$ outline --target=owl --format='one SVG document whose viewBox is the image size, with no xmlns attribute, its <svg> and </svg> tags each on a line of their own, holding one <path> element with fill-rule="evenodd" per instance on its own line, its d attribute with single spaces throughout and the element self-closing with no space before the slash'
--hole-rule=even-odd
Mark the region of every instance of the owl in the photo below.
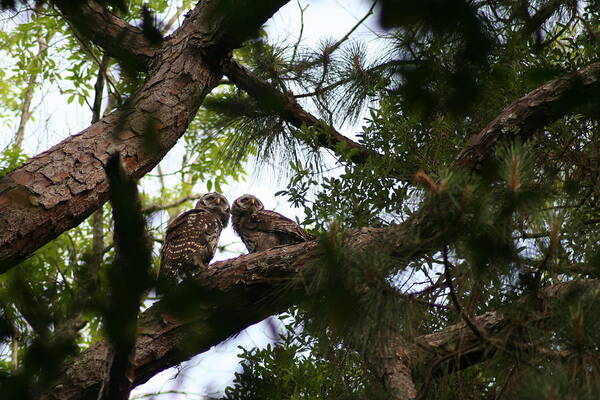
<svg viewBox="0 0 600 400">
<path fill-rule="evenodd" d="M 193 275 L 202 268 L 206 268 L 208 264 L 213 257 L 216 250 L 218 239 L 223 228 L 227 226 L 229 220 L 230 208 L 227 199 L 219 193 L 214 192 L 203 195 L 194 208 L 181 214 L 167 226 L 164 244 L 161 251 L 161 262 L 160 277 L 170 282 L 178 282 Z"/>
<path fill-rule="evenodd" d="M 250 253 L 262 251 L 278 246 L 298 243 L 311 240 L 312 236 L 303 229 L 296 223 L 290 219 L 276 212 L 264 209 L 262 202 L 253 195 L 245 194 L 234 201 L 231 212 L 234 231 L 240 236 L 247 249 Z"/>
</svg>

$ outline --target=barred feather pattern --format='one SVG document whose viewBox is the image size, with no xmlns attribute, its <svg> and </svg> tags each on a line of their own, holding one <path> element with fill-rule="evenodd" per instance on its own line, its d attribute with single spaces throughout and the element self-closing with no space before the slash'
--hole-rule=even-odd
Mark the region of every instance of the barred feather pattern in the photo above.
<svg viewBox="0 0 600 400">
<path fill-rule="evenodd" d="M 215 253 L 219 236 L 223 228 L 223 224 L 220 218 L 207 209 L 197 208 L 188 211 L 180 215 L 167 226 L 164 245 L 161 254 L 161 276 L 170 281 L 178 282 L 193 275 L 202 268 L 206 268 Z"/>
<path fill-rule="evenodd" d="M 274 247 L 299 243 L 313 239 L 313 237 L 296 223 L 292 220 L 274 211 L 264 210 L 261 202 L 252 195 L 244 195 L 234 201 L 232 209 L 232 221 L 234 230 L 241 239 L 250 253 L 268 250 Z"/>
</svg>

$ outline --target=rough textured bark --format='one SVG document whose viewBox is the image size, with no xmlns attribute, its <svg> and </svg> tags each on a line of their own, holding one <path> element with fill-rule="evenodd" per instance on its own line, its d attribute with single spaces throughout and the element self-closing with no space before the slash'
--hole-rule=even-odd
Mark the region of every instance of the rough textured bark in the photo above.
<svg viewBox="0 0 600 400">
<path fill-rule="evenodd" d="M 193 288 L 194 292 L 204 291 L 203 299 L 189 318 L 177 319 L 165 311 L 161 300 L 139 316 L 133 384 L 138 386 L 157 373 L 208 349 L 250 325 L 284 310 L 304 295 L 305 279 L 310 279 L 310 269 L 320 258 L 319 242 L 313 241 L 290 246 L 279 247 L 263 252 L 251 254 L 213 264 L 196 279 L 197 286 Z M 382 342 L 381 352 L 375 351 L 372 368 L 388 387 L 402 389 L 406 399 L 414 396 L 414 386 L 410 379 L 411 371 L 430 365 L 432 377 L 462 369 L 486 359 L 494 353 L 478 339 L 471 329 L 462 322 L 439 332 L 422 336 L 412 343 L 408 343 L 393 335 L 386 336 Z M 103 341 L 91 347 L 74 359 L 66 362 L 61 378 L 41 399 L 50 400 L 93 399 L 102 382 L 102 368 L 106 360 L 107 343 Z M 343 244 L 348 251 L 361 251 L 397 233 L 389 229 L 361 229 L 350 232 Z M 503 330 L 507 322 L 500 313 L 490 312 L 472 319 L 487 336 L 506 340 L 507 336 Z M 539 296 L 550 301 L 572 290 L 583 290 L 573 282 L 543 289 Z"/>
<path fill-rule="evenodd" d="M 318 244 L 314 241 L 291 246 L 277 248 L 261 253 L 256 253 L 213 264 L 199 279 L 203 287 L 211 292 L 206 296 L 211 302 L 202 302 L 194 312 L 193 319 L 179 320 L 161 310 L 162 302 L 157 303 L 140 315 L 135 355 L 134 385 L 141 384 L 157 373 L 211 347 L 244 328 L 286 308 L 291 302 L 290 298 L 274 294 L 279 284 L 294 277 L 318 256 Z M 108 344 L 104 341 L 88 349 L 75 359 L 67 362 L 61 379 L 41 398 L 47 400 L 94 399 L 100 386 Z M 270 301 L 263 301 L 271 293 Z"/>
<path fill-rule="evenodd" d="M 218 1 L 203 1 L 190 13 L 182 25 L 158 50 L 150 67 L 148 77 L 136 95 L 120 108 L 83 131 L 70 137 L 35 157 L 0 180 L 0 273 L 5 271 L 63 232 L 79 224 L 106 201 L 108 196 L 108 184 L 102 167 L 112 152 L 118 152 L 122 155 L 125 169 L 131 177 L 140 178 L 154 167 L 185 131 L 206 94 L 217 84 L 221 76 L 215 64 L 250 32 L 250 26 L 256 29 L 286 1 L 265 1 L 258 6 L 252 6 L 253 13 L 246 15 L 243 25 L 239 20 L 240 16 L 229 17 L 231 10 Z M 241 7 L 246 2 L 239 0 L 234 3 Z"/>
<path fill-rule="evenodd" d="M 467 145 L 456 158 L 456 164 L 468 168 L 474 168 L 487 157 L 493 150 L 495 145 L 502 140 L 527 139 L 536 131 L 563 116 L 578 106 L 590 103 L 591 99 L 598 96 L 600 89 L 600 63 L 594 63 L 582 69 L 550 81 L 515 101 L 506 108 L 479 133 L 470 138 Z"/>
<path fill-rule="evenodd" d="M 147 71 L 150 63 L 154 57 L 157 49 L 144 36 L 142 30 L 127 23 L 110 12 L 106 8 L 92 0 L 81 1 L 63 0 L 51 0 L 76 30 L 102 48 L 111 56 L 118 59 L 128 68 L 137 71 Z"/>
<path fill-rule="evenodd" d="M 370 369 L 380 380 L 387 393 L 395 400 L 406 400 L 415 399 L 417 395 L 417 391 L 412 376 L 410 355 L 407 350 L 408 346 L 398 330 L 393 327 L 381 327 L 379 335 L 369 347 L 368 352 L 365 358 Z"/>
</svg>

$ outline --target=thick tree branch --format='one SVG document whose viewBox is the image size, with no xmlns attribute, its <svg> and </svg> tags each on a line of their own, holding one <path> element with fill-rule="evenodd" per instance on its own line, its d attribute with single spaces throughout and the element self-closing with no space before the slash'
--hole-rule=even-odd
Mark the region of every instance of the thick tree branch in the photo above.
<svg viewBox="0 0 600 400">
<path fill-rule="evenodd" d="M 175 319 L 168 311 L 168 300 L 160 300 L 139 317 L 135 364 L 133 375 L 134 385 L 141 384 L 157 373 L 217 344 L 251 324 L 284 310 L 305 295 L 306 280 L 310 278 L 310 268 L 318 263 L 321 253 L 318 242 L 312 241 L 295 245 L 275 248 L 264 252 L 251 254 L 213 264 L 196 279 L 192 287 L 181 286 L 177 296 L 186 298 L 191 292 L 197 296 L 189 316 Z M 411 376 L 405 365 L 413 369 L 431 366 L 433 376 L 457 370 L 487 359 L 492 353 L 486 343 L 482 343 L 465 323 L 461 322 L 442 331 L 420 337 L 414 344 L 405 344 L 392 336 L 387 337 L 384 343 L 386 351 L 376 356 L 387 357 L 394 353 L 394 361 L 386 366 L 396 365 L 400 374 L 389 374 L 390 370 L 382 367 L 380 374 L 383 379 L 389 379 L 391 387 L 411 389 L 410 382 L 399 378 Z M 41 398 L 47 400 L 92 399 L 102 381 L 101 367 L 106 358 L 107 342 L 101 342 L 84 351 L 80 356 L 67 362 L 60 380 Z M 402 242 L 402 236 L 395 228 L 363 229 L 348 232 L 343 244 L 345 251 L 354 252 L 387 243 Z M 508 321 L 498 313 L 487 313 L 472 320 L 488 337 L 505 340 L 507 336 L 503 329 Z M 571 290 L 581 290 L 574 283 L 544 288 L 539 297 L 550 300 L 559 297 Z M 427 349 L 425 358 L 418 358 L 419 349 Z M 389 348 L 395 342 L 397 347 Z"/>
<path fill-rule="evenodd" d="M 600 63 L 594 63 L 582 69 L 550 81 L 522 97 L 511 104 L 479 133 L 470 138 L 467 145 L 456 158 L 456 164 L 466 168 L 475 168 L 493 152 L 496 144 L 501 140 L 527 139 L 538 130 L 564 116 L 577 107 L 588 103 L 600 94 Z"/>
<path fill-rule="evenodd" d="M 202 300 L 194 304 L 193 317 L 184 320 L 175 318 L 162 310 L 164 301 L 159 302 L 140 315 L 135 355 L 134 385 L 141 384 L 157 373 L 215 345 L 249 325 L 281 311 L 292 303 L 290 299 L 276 295 L 274 290 L 284 279 L 289 282 L 289 277 L 298 277 L 298 272 L 306 267 L 310 261 L 318 257 L 318 245 L 315 241 L 297 245 L 277 248 L 261 253 L 252 254 L 213 264 L 199 279 L 203 286 L 192 289 L 193 293 L 203 293 Z M 102 367 L 106 357 L 107 343 L 103 341 L 86 350 L 76 359 L 66 363 L 62 378 L 41 398 L 47 400 L 93 399 L 102 381 Z M 264 300 L 269 295 L 269 301 Z M 186 295 L 178 291 L 181 296 Z"/>
<path fill-rule="evenodd" d="M 0 180 L 0 273 L 5 271 L 63 232 L 77 225 L 108 199 L 108 184 L 103 168 L 111 152 L 118 152 L 122 155 L 125 170 L 131 177 L 140 178 L 154 167 L 185 131 L 206 94 L 216 86 L 222 75 L 213 67 L 219 63 L 219 59 L 240 44 L 245 35 L 261 26 L 286 0 L 260 2 L 258 6 L 245 0 L 213 1 L 201 1 L 171 37 L 164 42 L 149 71 L 148 77 L 137 93 L 124 105 L 98 122 L 38 155 Z M 242 14 L 223 6 L 233 2 L 240 9 L 250 8 L 254 11 L 249 14 L 244 13 L 244 23 L 240 26 L 239 16 L 229 18 L 228 13 Z"/>
<path fill-rule="evenodd" d="M 378 328 L 378 336 L 369 346 L 365 358 L 370 369 L 381 381 L 385 390 L 390 395 L 392 400 L 408 400 L 416 398 L 417 394 L 412 375 L 410 355 L 407 351 L 408 347 L 403 337 L 399 333 L 397 327 L 390 327 L 382 326 Z M 386 325 L 387 321 L 382 324 Z"/>
<path fill-rule="evenodd" d="M 105 50 L 109 55 L 121 61 L 126 67 L 135 71 L 147 71 L 151 61 L 157 53 L 157 48 L 150 43 L 143 34 L 142 30 L 127 23 L 110 12 L 106 8 L 92 0 L 81 1 L 63 0 L 52 0 L 53 4 L 57 7 L 74 28 L 94 43 Z"/>
<path fill-rule="evenodd" d="M 136 348 L 135 368 L 133 378 L 135 385 L 143 383 L 155 374 L 211 347 L 252 324 L 272 315 L 283 311 L 298 300 L 305 293 L 303 279 L 310 279 L 306 274 L 310 267 L 319 260 L 321 252 L 317 240 L 292 246 L 278 247 L 265 252 L 251 254 L 213 264 L 199 276 L 196 282 L 199 286 L 190 288 L 180 287 L 176 296 L 187 299 L 193 294 L 198 301 L 194 302 L 190 315 L 183 319 L 177 319 L 164 309 L 168 306 L 168 300 L 162 300 L 140 315 Z M 99 388 L 102 377 L 101 370 L 106 358 L 107 342 L 101 342 L 84 351 L 79 357 L 66 363 L 61 379 L 42 398 L 47 400 L 92 399 Z M 362 251 L 372 246 L 389 243 L 393 246 L 402 240 L 395 237 L 400 234 L 393 228 L 372 229 L 362 228 L 348 233 L 343 246 L 351 251 Z"/>
</svg>

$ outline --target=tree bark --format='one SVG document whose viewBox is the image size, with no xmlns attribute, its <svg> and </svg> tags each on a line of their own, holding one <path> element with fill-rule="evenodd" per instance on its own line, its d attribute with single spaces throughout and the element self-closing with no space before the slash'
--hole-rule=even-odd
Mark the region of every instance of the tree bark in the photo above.
<svg viewBox="0 0 600 400">
<path fill-rule="evenodd" d="M 286 0 L 272 0 L 250 5 L 247 0 L 225 1 L 201 1 L 176 32 L 157 49 L 146 80 L 136 94 L 124 105 L 98 122 L 38 155 L 0 180 L 0 272 L 4 272 L 61 233 L 79 224 L 108 199 L 108 184 L 103 168 L 111 152 L 120 152 L 126 172 L 133 178 L 140 178 L 154 167 L 183 134 L 196 113 L 202 100 L 217 84 L 221 77 L 218 65 L 222 58 L 265 22 Z M 241 15 L 222 5 L 252 8 L 252 13 Z"/>
<path fill-rule="evenodd" d="M 111 56 L 119 60 L 129 69 L 135 71 L 147 71 L 150 63 L 154 58 L 157 50 L 145 37 L 142 30 L 127 23 L 110 12 L 106 8 L 92 0 L 79 1 L 65 0 L 52 0 L 53 4 L 58 8 L 74 29 L 103 49 Z"/>
<path fill-rule="evenodd" d="M 480 132 L 470 138 L 467 145 L 456 157 L 456 164 L 466 168 L 475 168 L 490 155 L 498 142 L 503 140 L 528 139 L 538 130 L 560 118 L 581 105 L 589 104 L 591 99 L 598 96 L 600 89 L 600 63 L 595 63 L 579 70 L 550 81 L 515 101 L 506 108 Z"/>
<path fill-rule="evenodd" d="M 501 348 L 509 350 L 526 348 L 528 343 L 520 336 L 515 334 L 515 326 L 511 323 L 511 319 L 496 311 L 489 311 L 478 316 L 473 317 L 472 321 L 489 341 L 483 342 L 473 330 L 463 321 L 437 332 L 420 336 L 405 348 L 412 371 L 427 369 L 429 377 L 438 377 L 456 372 L 490 359 Z M 537 298 L 540 302 L 540 309 L 545 309 L 555 300 L 590 291 L 596 294 L 600 284 L 599 280 L 591 279 L 579 281 L 575 280 L 542 288 L 537 294 Z M 527 321 L 527 325 L 536 324 L 542 324 L 548 316 L 548 312 L 537 312 Z"/>
<path fill-rule="evenodd" d="M 213 264 L 193 281 L 197 286 L 182 288 L 177 294 L 201 293 L 201 300 L 194 304 L 192 315 L 184 318 L 175 318 L 162 299 L 140 315 L 133 375 L 133 386 L 143 383 L 156 374 L 214 346 L 248 326 L 274 314 L 282 312 L 304 296 L 306 281 L 311 279 L 311 268 L 318 264 L 321 253 L 319 242 L 312 241 L 290 246 L 279 247 L 263 252 L 250 254 Z M 381 351 L 373 354 L 373 370 L 383 381 L 387 388 L 399 389 L 407 399 L 415 396 L 414 385 L 410 379 L 412 371 L 431 365 L 433 377 L 456 371 L 487 359 L 494 353 L 462 322 L 435 333 L 422 336 L 412 343 L 401 340 L 395 335 L 386 336 L 382 342 Z M 60 380 L 40 399 L 51 400 L 93 399 L 100 386 L 108 343 L 103 341 L 92 346 L 74 359 L 66 362 Z M 377 245 L 390 236 L 398 236 L 393 229 L 362 229 L 350 231 L 344 243 L 345 251 L 362 251 L 371 246 Z M 505 328 L 508 321 L 499 313 L 489 312 L 472 319 L 488 337 L 506 340 Z M 562 296 L 572 290 L 582 290 L 577 281 L 542 289 L 539 296 L 548 301 Z M 382 358 L 389 362 L 381 363 Z"/>
<path fill-rule="evenodd" d="M 400 333 L 396 327 L 386 327 L 382 326 L 377 338 L 370 345 L 366 355 L 365 359 L 370 370 L 378 377 L 387 393 L 391 396 L 390 398 L 394 400 L 410 400 L 416 398 L 417 392 L 412 375 L 411 366 L 411 354 L 408 353 L 408 346 Z"/>
</svg>

